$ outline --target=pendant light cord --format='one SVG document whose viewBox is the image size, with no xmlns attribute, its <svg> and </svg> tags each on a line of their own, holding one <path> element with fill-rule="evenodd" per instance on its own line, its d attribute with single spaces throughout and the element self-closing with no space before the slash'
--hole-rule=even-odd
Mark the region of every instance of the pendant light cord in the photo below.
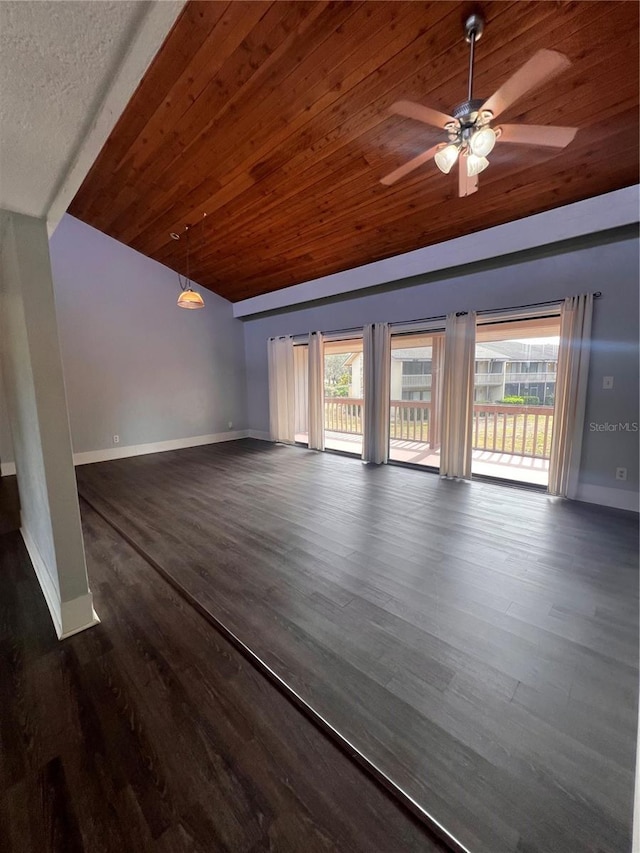
<svg viewBox="0 0 640 853">
<path fill-rule="evenodd" d="M 188 224 L 185 228 L 186 246 L 186 284 L 190 285 L 190 263 L 189 240 L 189 235 L 188 237 L 189 229 Z"/>
<path fill-rule="evenodd" d="M 186 251 L 186 276 L 182 276 L 178 274 L 181 290 L 184 291 L 191 289 L 190 268 L 190 243 L 189 232 L 191 229 L 191 225 L 186 225 L 184 229 L 184 235 L 186 243 L 185 249 Z M 204 213 L 201 220 L 203 223 L 208 214 Z M 202 227 L 204 228 L 204 223 Z"/>
</svg>

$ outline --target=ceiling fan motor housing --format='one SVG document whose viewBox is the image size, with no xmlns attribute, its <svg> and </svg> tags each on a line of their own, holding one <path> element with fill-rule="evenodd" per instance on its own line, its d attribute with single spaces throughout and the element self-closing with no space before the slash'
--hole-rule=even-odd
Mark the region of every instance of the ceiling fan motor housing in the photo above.
<svg viewBox="0 0 640 853">
<path fill-rule="evenodd" d="M 458 120 L 462 127 L 474 125 L 479 112 L 486 99 L 472 99 L 466 100 L 457 105 L 452 111 L 453 117 Z"/>
</svg>

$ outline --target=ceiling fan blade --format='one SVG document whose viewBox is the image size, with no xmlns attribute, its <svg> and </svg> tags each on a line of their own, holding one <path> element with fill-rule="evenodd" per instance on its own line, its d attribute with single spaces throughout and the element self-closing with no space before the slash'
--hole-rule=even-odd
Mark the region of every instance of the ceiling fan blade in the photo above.
<svg viewBox="0 0 640 853">
<path fill-rule="evenodd" d="M 411 101 L 402 100 L 392 104 L 389 109 L 392 113 L 417 120 L 422 122 L 443 129 L 447 123 L 456 121 L 453 117 L 433 109 Z"/>
<path fill-rule="evenodd" d="M 395 170 L 381 179 L 380 182 L 387 186 L 391 185 L 401 178 L 408 174 L 433 157 L 437 150 L 441 147 L 441 143 L 432 147 Z"/>
<path fill-rule="evenodd" d="M 469 177 L 467 173 L 467 155 L 463 153 L 458 157 L 459 193 L 459 197 L 465 197 L 477 191 L 478 187 L 478 176 L 476 175 Z"/>
<path fill-rule="evenodd" d="M 499 88 L 483 105 L 482 109 L 491 111 L 495 118 L 525 94 L 538 87 L 569 67 L 571 63 L 567 57 L 559 52 L 544 49 L 538 51 Z"/>
<path fill-rule="evenodd" d="M 573 140 L 579 128 L 553 126 L 508 124 L 500 126 L 499 141 L 513 143 L 556 148 L 564 148 Z"/>
</svg>

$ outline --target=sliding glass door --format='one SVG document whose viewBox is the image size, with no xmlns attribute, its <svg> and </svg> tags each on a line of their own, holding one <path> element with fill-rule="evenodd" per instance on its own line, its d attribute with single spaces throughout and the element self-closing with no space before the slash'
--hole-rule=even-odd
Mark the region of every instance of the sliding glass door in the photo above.
<svg viewBox="0 0 640 853">
<path fill-rule="evenodd" d="M 559 314 L 535 318 L 479 318 L 476 327 L 472 428 L 465 441 L 471 440 L 471 474 L 547 486 L 552 437 L 560 325 Z M 391 333 L 390 353 L 389 416 L 389 461 L 422 466 L 438 472 L 441 468 L 442 421 L 443 405 L 445 334 L 443 329 Z M 322 360 L 324 387 L 320 389 L 325 449 L 361 456 L 363 448 L 364 404 L 363 367 L 363 339 L 358 337 L 340 340 L 324 338 Z M 309 347 L 302 343 L 294 346 L 295 442 L 309 444 Z M 462 380 L 453 379 L 453 393 L 465 393 Z"/>
<path fill-rule="evenodd" d="M 325 448 L 360 455 L 362 454 L 364 397 L 363 380 L 363 338 L 353 338 L 348 340 L 324 341 L 324 412 Z"/>
<path fill-rule="evenodd" d="M 439 470 L 441 381 L 444 352 L 444 331 L 436 331 L 427 333 L 391 334 L 390 425 L 389 460 L 420 465 Z"/>
<path fill-rule="evenodd" d="M 560 327 L 560 316 L 540 318 L 478 324 L 476 332 L 475 373 L 473 423 L 472 473 L 547 487 L 552 434 Z"/>
</svg>

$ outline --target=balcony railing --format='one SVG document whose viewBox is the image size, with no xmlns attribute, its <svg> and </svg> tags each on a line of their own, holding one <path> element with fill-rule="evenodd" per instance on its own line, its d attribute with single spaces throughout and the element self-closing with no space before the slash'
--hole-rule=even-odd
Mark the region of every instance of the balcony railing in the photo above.
<svg viewBox="0 0 640 853">
<path fill-rule="evenodd" d="M 408 440 L 429 443 L 429 429 L 431 402 L 427 401 L 390 401 L 390 438 Z"/>
<path fill-rule="evenodd" d="M 432 374 L 416 374 L 412 375 L 406 374 L 402 374 L 402 387 L 415 388 L 419 387 L 428 389 L 432 387 Z M 506 378 L 505 374 L 485 373 L 475 373 L 475 385 L 488 385 L 497 386 L 502 385 Z M 535 374 L 524 374 L 528 376 L 532 376 Z"/>
<path fill-rule="evenodd" d="M 473 408 L 473 431 L 472 436 L 473 448 L 515 455 L 549 459 L 550 454 L 553 419 L 553 406 L 528 406 L 489 404 L 475 404 Z"/>
<path fill-rule="evenodd" d="M 473 409 L 472 449 L 545 459 L 549 459 L 553 422 L 553 406 L 525 406 L 475 403 Z M 401 401 L 391 400 L 390 405 L 390 439 L 430 443 L 431 401 Z M 362 434 L 363 420 L 363 398 L 325 398 L 325 429 L 348 434 Z"/>
<path fill-rule="evenodd" d="M 493 385 L 497 386 L 502 385 L 505 379 L 504 374 L 479 373 L 475 373 L 475 385 Z"/>
<path fill-rule="evenodd" d="M 428 389 L 432 387 L 432 374 L 402 374 L 402 387 L 408 387 L 415 388 L 419 387 Z"/>
<path fill-rule="evenodd" d="M 363 420 L 363 410 L 364 400 L 360 398 L 332 397 L 325 397 L 325 429 L 332 431 L 350 434 L 362 434 Z"/>
<path fill-rule="evenodd" d="M 511 382 L 527 383 L 536 382 L 544 382 L 548 383 L 556 381 L 557 375 L 555 372 L 528 372 L 517 372 L 512 373 L 508 372 L 504 374 L 504 381 L 508 383 Z"/>
</svg>

